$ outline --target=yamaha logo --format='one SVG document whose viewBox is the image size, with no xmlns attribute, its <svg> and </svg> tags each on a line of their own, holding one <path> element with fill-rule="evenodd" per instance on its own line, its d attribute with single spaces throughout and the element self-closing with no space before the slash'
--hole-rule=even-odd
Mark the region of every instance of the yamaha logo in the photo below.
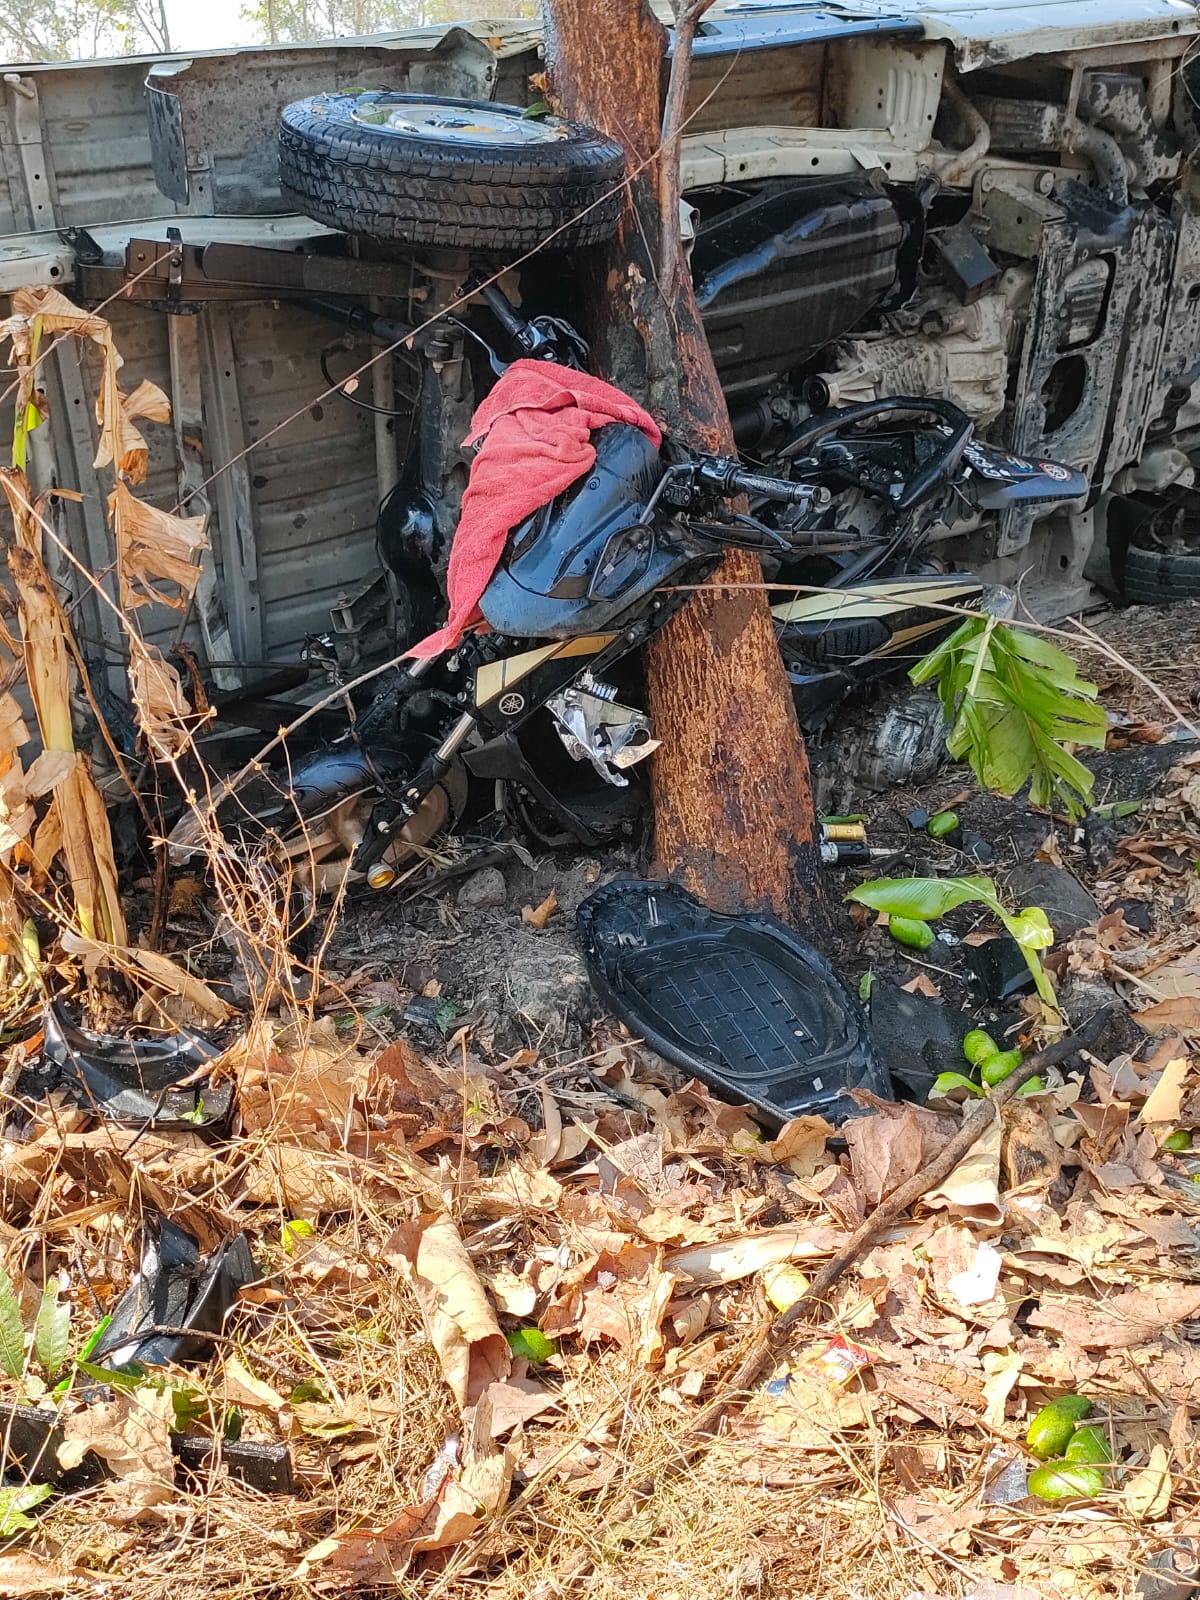
<svg viewBox="0 0 1200 1600">
<path fill-rule="evenodd" d="M 505 716 L 514 717 L 524 710 L 526 702 L 524 696 L 516 692 L 510 692 L 503 695 L 498 702 L 498 709 Z"/>
</svg>

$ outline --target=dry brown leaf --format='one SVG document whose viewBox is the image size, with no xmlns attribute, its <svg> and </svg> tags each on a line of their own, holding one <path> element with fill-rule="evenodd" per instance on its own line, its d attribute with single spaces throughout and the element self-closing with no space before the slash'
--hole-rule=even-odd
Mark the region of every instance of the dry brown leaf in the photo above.
<svg viewBox="0 0 1200 1600">
<path fill-rule="evenodd" d="M 807 1178 L 827 1163 L 825 1143 L 835 1130 L 822 1116 L 805 1115 L 788 1120 L 766 1147 L 771 1163 L 785 1164 L 796 1177 Z"/>
<path fill-rule="evenodd" d="M 117 1481 L 112 1496 L 116 1512 L 133 1515 L 174 1498 L 174 1463 L 170 1442 L 169 1423 L 173 1418 L 173 1401 L 169 1390 L 144 1386 L 88 1406 L 67 1416 L 63 1423 L 63 1440 L 57 1449 L 59 1463 L 65 1471 L 77 1466 L 89 1451 L 104 1459 Z"/>
<path fill-rule="evenodd" d="M 900 987 L 906 992 L 936 999 L 941 997 L 941 992 L 938 986 L 924 972 L 920 972 Z"/>
<path fill-rule="evenodd" d="M 482 1284 L 455 1225 L 448 1216 L 425 1214 L 416 1222 L 399 1226 L 384 1245 L 383 1258 L 402 1272 L 416 1295 L 431 1343 L 437 1353 L 446 1380 L 461 1411 L 477 1401 L 489 1383 L 507 1378 L 511 1364 L 509 1349 Z"/>
<path fill-rule="evenodd" d="M 531 1263 L 527 1263 L 524 1272 L 519 1275 L 510 1267 L 502 1265 L 494 1269 L 481 1271 L 481 1278 L 503 1314 L 521 1318 L 528 1317 L 533 1310 L 538 1298 L 538 1290 L 528 1274 Z"/>
<path fill-rule="evenodd" d="M 200 979 L 180 966 L 170 957 L 162 953 L 135 947 L 128 952 L 137 965 L 165 990 L 186 1000 L 209 1021 L 220 1023 L 226 1021 L 233 1013 L 233 1008 Z"/>
<path fill-rule="evenodd" d="M 1169 1510 L 1174 1488 L 1174 1484 L 1168 1465 L 1168 1452 L 1161 1443 L 1153 1446 L 1148 1463 L 1125 1482 L 1122 1499 L 1123 1508 L 1128 1515 L 1139 1521 L 1156 1522 L 1165 1518 Z"/>
<path fill-rule="evenodd" d="M 471 1211 L 490 1217 L 556 1211 L 561 1204 L 563 1188 L 557 1179 L 534 1159 L 523 1158 L 509 1163 L 494 1177 L 477 1184 L 471 1198 Z"/>
<path fill-rule="evenodd" d="M 945 1181 L 924 1196 L 923 1203 L 931 1209 L 944 1209 L 966 1219 L 989 1225 L 998 1223 L 1002 1218 L 998 1187 L 1002 1134 L 1000 1119 L 994 1118 L 968 1153 Z"/>
<path fill-rule="evenodd" d="M 1051 864 L 1061 869 L 1064 865 L 1060 850 L 1056 832 L 1052 828 L 1035 852 L 1035 857 L 1037 861 Z"/>
<path fill-rule="evenodd" d="M 298 1581 L 317 1578 L 322 1583 L 361 1590 L 399 1579 L 418 1555 L 447 1549 L 470 1537 L 508 1498 L 516 1456 L 513 1446 L 501 1447 L 494 1443 L 489 1405 L 480 1402 L 464 1447 L 460 1470 L 448 1474 L 433 1497 L 405 1508 L 381 1528 L 362 1527 L 328 1538 L 307 1552 L 296 1573 Z"/>
<path fill-rule="evenodd" d="M 107 813 L 92 776 L 90 761 L 74 750 L 71 716 L 71 679 L 74 644 L 70 624 L 41 558 L 46 498 L 34 502 L 25 474 L 14 469 L 0 469 L 0 482 L 12 512 L 15 540 L 8 552 L 8 563 L 18 594 L 27 678 L 45 749 L 73 759 L 55 790 L 55 805 L 61 827 L 60 841 L 80 925 L 85 934 L 124 943 L 126 932 Z"/>
<path fill-rule="evenodd" d="M 490 1428 L 492 1438 L 499 1439 L 520 1425 L 557 1407 L 559 1403 L 557 1396 L 531 1380 L 510 1378 L 506 1381 L 491 1383 L 484 1392 L 483 1400 L 490 1409 Z"/>
<path fill-rule="evenodd" d="M 1046 1110 L 1027 1099 L 1018 1097 L 1003 1109 L 1002 1161 L 1009 1189 L 1027 1186 L 1030 1193 L 1044 1193 L 1061 1176 L 1063 1152 L 1051 1125 L 1053 1107 Z"/>
<path fill-rule="evenodd" d="M 61 1567 L 48 1565 L 27 1554 L 20 1553 L 0 1556 L 0 1595 L 18 1600 L 22 1597 L 46 1594 L 58 1596 L 70 1593 L 82 1587 L 93 1590 L 97 1589 L 97 1575 L 91 1570 L 72 1572 Z"/>
<path fill-rule="evenodd" d="M 932 1112 L 912 1105 L 899 1106 L 881 1105 L 874 1115 L 852 1118 L 843 1129 L 849 1150 L 853 1184 L 866 1206 L 871 1208 L 921 1169 L 932 1153 L 945 1139 L 947 1123 Z"/>
<path fill-rule="evenodd" d="M 184 696 L 180 676 L 155 647 L 147 645 L 131 633 L 130 638 L 131 651 L 129 667 L 130 688 L 140 727 L 154 754 L 160 758 L 168 758 L 177 754 L 189 740 L 192 711 Z"/>
<path fill-rule="evenodd" d="M 279 1414 L 285 1410 L 287 1403 L 283 1396 L 266 1383 L 255 1376 L 239 1357 L 231 1355 L 225 1361 L 222 1372 L 223 1386 L 222 1395 L 226 1403 L 253 1409 L 263 1409 Z"/>
<path fill-rule="evenodd" d="M 1139 1115 L 1139 1121 L 1143 1123 L 1169 1123 L 1174 1126 L 1180 1118 L 1184 1084 L 1189 1070 L 1189 1061 L 1183 1057 L 1177 1057 L 1167 1062 L 1157 1082 L 1146 1099 Z"/>
<path fill-rule="evenodd" d="M 1126 1349 L 1147 1343 L 1172 1326 L 1189 1321 L 1200 1314 L 1200 1285 L 1164 1281 L 1143 1289 L 1127 1291 L 1098 1301 L 1090 1301 L 1079 1297 L 1059 1303 L 1042 1304 L 1028 1316 L 1028 1324 L 1055 1332 L 1066 1342 L 1086 1349 Z"/>
<path fill-rule="evenodd" d="M 1021 1353 L 1009 1350 L 1001 1351 L 990 1350 L 983 1352 L 981 1359 L 986 1376 L 981 1392 L 986 1404 L 984 1420 L 989 1427 L 999 1430 L 1004 1425 L 1006 1400 L 1020 1377 L 1024 1363 Z"/>
<path fill-rule="evenodd" d="M 576 1332 L 584 1344 L 602 1340 L 611 1341 L 649 1365 L 657 1361 L 663 1350 L 662 1322 L 677 1281 L 672 1273 L 663 1271 L 652 1260 L 647 1267 L 644 1252 L 637 1247 L 628 1247 L 616 1257 L 601 1256 L 597 1269 L 598 1282 L 583 1291 L 578 1315 L 556 1318 L 552 1310 L 543 1321 L 546 1331 Z"/>
<path fill-rule="evenodd" d="M 1200 1034 L 1200 994 L 1169 998 L 1134 1014 L 1134 1020 L 1146 1031 L 1153 1034 L 1178 1033 L 1189 1035 Z"/>
<path fill-rule="evenodd" d="M 521 913 L 523 923 L 537 930 L 543 930 L 558 906 L 556 891 L 552 888 L 544 899 L 536 908 L 524 906 Z"/>
<path fill-rule="evenodd" d="M 135 497 L 125 484 L 118 480 L 108 502 L 116 539 L 121 605 L 127 612 L 154 601 L 182 610 L 193 592 L 201 572 L 192 559 L 205 548 L 205 517 L 181 518 L 151 506 Z M 178 594 L 163 590 L 152 580 L 164 580 L 179 590 Z"/>
<path fill-rule="evenodd" d="M 841 1229 L 819 1225 L 770 1229 L 713 1244 L 694 1246 L 668 1255 L 665 1265 L 681 1281 L 705 1286 L 735 1282 L 758 1273 L 768 1266 L 782 1261 L 818 1259 L 834 1253 L 845 1241 L 846 1235 Z"/>
</svg>

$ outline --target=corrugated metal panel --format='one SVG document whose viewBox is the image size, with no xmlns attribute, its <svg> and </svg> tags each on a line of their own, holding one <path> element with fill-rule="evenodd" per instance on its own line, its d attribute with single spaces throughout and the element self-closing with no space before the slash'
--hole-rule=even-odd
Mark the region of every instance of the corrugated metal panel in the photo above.
<svg viewBox="0 0 1200 1600">
<path fill-rule="evenodd" d="M 352 589 L 375 571 L 374 533 L 378 499 L 372 418 L 337 396 L 305 406 L 305 401 L 327 388 L 319 366 L 319 352 L 335 335 L 329 324 L 293 307 L 253 305 L 234 307 L 230 320 L 237 359 L 236 377 L 248 443 L 263 438 L 247 459 L 257 536 L 259 571 L 265 618 L 265 643 L 270 656 L 294 654 L 308 633 L 327 630 L 330 608 L 340 593 Z M 340 354 L 334 371 L 349 371 L 356 361 Z M 300 411 L 277 435 L 272 430 Z"/>
<path fill-rule="evenodd" d="M 144 84 L 146 68 L 144 63 L 105 63 L 66 73 L 45 72 L 38 75 L 43 124 L 57 184 L 61 224 L 86 226 L 102 222 L 173 215 L 177 208 L 158 191 L 150 171 Z"/>
</svg>

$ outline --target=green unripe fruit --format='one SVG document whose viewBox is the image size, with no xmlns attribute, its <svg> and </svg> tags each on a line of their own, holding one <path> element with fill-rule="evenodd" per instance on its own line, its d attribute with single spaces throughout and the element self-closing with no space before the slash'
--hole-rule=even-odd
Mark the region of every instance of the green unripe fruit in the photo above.
<svg viewBox="0 0 1200 1600">
<path fill-rule="evenodd" d="M 928 923 L 923 920 L 892 916 L 889 920 L 889 930 L 894 938 L 903 945 L 920 950 L 927 950 L 935 941 L 935 935 Z"/>
<path fill-rule="evenodd" d="M 1113 1453 L 1103 1429 L 1098 1424 L 1089 1424 L 1077 1429 L 1070 1439 L 1065 1451 L 1065 1458 L 1068 1462 L 1088 1464 L 1103 1464 L 1113 1461 Z"/>
<path fill-rule="evenodd" d="M 1027 1446 L 1033 1455 L 1042 1460 L 1061 1457 L 1078 1426 L 1092 1412 L 1092 1402 L 1078 1395 L 1066 1395 L 1043 1407 L 1030 1422 L 1026 1436 Z"/>
<path fill-rule="evenodd" d="M 1103 1475 L 1094 1467 L 1084 1465 L 1074 1466 L 1061 1465 L 1039 1468 L 1029 1475 L 1027 1487 L 1030 1494 L 1044 1500 L 1053 1501 L 1075 1498 L 1092 1498 L 1102 1493 L 1105 1486 Z"/>
<path fill-rule="evenodd" d="M 999 1047 L 984 1029 L 973 1029 L 968 1032 L 963 1041 L 963 1053 L 967 1061 L 977 1066 L 999 1052 Z"/>
<path fill-rule="evenodd" d="M 1019 1048 L 995 1053 L 980 1065 L 980 1074 L 982 1082 L 990 1088 L 999 1084 L 1021 1065 L 1023 1057 Z"/>
</svg>

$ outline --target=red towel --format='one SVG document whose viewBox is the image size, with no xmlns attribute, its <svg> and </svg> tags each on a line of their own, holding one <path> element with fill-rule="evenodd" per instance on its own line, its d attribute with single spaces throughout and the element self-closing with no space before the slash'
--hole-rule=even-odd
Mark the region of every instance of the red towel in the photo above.
<svg viewBox="0 0 1200 1600">
<path fill-rule="evenodd" d="M 523 359 L 511 364 L 475 413 L 466 445 L 483 442 L 472 464 L 448 566 L 449 619 L 444 627 L 412 648 L 407 655 L 424 658 L 456 646 L 464 630 L 479 620 L 478 603 L 501 557 L 509 531 L 584 475 L 596 460 L 590 432 L 616 420 L 639 427 L 658 447 L 662 432 L 647 413 L 621 391 L 596 378 L 552 363 Z"/>
</svg>

